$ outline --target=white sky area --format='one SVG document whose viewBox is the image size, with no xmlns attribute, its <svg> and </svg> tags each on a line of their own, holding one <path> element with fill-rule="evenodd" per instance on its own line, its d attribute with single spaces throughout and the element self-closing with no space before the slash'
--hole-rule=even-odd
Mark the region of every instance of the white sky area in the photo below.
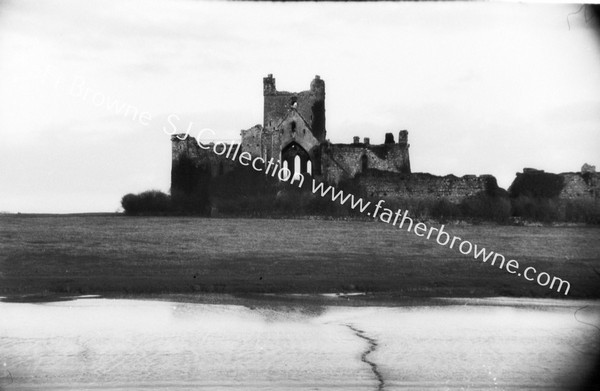
<svg viewBox="0 0 600 391">
<path fill-rule="evenodd" d="M 326 136 L 334 143 L 352 143 L 352 136 L 370 137 L 372 144 L 383 143 L 385 133 L 408 129 L 412 171 L 439 175 L 492 174 L 505 189 L 525 166 L 556 172 L 579 171 L 584 162 L 600 166 L 600 39 L 597 17 L 577 4 L 460 3 L 232 3 L 185 1 L 0 1 L 0 212 L 113 212 L 119 208 L 122 195 L 151 189 L 170 190 L 171 138 L 163 132 L 168 114 L 178 114 L 182 133 L 192 121 L 192 136 L 204 127 L 214 129 L 221 140 L 239 140 L 239 131 L 263 122 L 262 78 L 272 72 L 279 90 L 303 91 L 317 73 L 326 81 Z M 145 124 L 104 105 L 94 104 L 109 99 L 146 112 L 152 119 Z"/>
</svg>

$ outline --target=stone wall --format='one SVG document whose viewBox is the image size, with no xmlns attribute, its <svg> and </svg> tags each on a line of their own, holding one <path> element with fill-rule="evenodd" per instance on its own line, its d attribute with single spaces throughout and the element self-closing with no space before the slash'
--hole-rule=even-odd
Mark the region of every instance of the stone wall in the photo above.
<svg viewBox="0 0 600 391">
<path fill-rule="evenodd" d="M 275 160 L 280 160 L 281 150 L 280 151 L 281 143 L 281 133 L 275 130 L 270 130 L 264 129 L 261 137 L 262 143 L 262 156 L 266 161 L 272 158 Z"/>
<path fill-rule="evenodd" d="M 320 152 L 322 155 L 320 160 L 324 164 L 322 180 L 335 184 L 344 179 L 352 179 L 369 197 L 390 199 L 411 197 L 416 198 L 445 198 L 453 202 L 459 202 L 466 197 L 471 196 L 483 191 L 492 191 L 498 189 L 496 179 L 491 175 L 457 177 L 452 175 L 442 177 L 421 173 L 411 174 L 408 162 L 408 145 L 402 137 L 400 144 L 390 143 L 379 145 L 371 145 L 367 143 L 341 144 L 322 144 Z M 205 182 L 197 185 L 207 187 L 210 180 L 236 169 L 237 162 L 218 155 L 213 150 L 214 143 L 205 144 L 209 149 L 201 149 L 194 137 L 188 137 L 182 140 L 173 135 L 172 140 L 173 165 L 172 170 L 172 192 L 186 188 L 190 188 L 189 183 L 178 183 L 175 178 L 182 178 L 181 172 L 175 176 L 177 170 L 181 168 L 180 162 L 193 163 L 192 169 L 185 165 L 185 170 L 191 170 L 191 177 L 198 178 Z M 271 154 L 268 137 L 277 137 L 279 133 L 261 131 L 257 126 L 246 131 L 243 142 L 255 147 L 257 139 L 264 153 Z M 234 148 L 238 145 L 220 144 L 217 150 Z M 280 145 L 281 139 L 272 142 L 275 149 Z M 246 150 L 243 143 L 241 150 Z M 389 134 L 386 138 L 390 140 Z"/>
<path fill-rule="evenodd" d="M 249 152 L 253 156 L 262 156 L 261 154 L 263 141 L 262 138 L 263 129 L 261 125 L 256 125 L 251 128 L 246 130 L 241 130 L 241 148 L 245 151 Z"/>
<path fill-rule="evenodd" d="M 210 149 L 201 149 L 194 137 L 189 136 L 182 140 L 185 135 L 184 134 L 171 136 L 172 148 L 171 189 L 172 193 L 180 190 L 192 188 L 185 178 L 201 178 L 197 179 L 207 181 L 206 174 L 213 178 L 230 172 L 236 168 L 237 162 L 214 153 L 213 150 L 214 143 L 205 144 Z M 223 144 L 228 151 L 232 146 L 234 151 L 237 145 Z M 198 183 L 197 186 L 208 186 L 203 183 Z"/>
<path fill-rule="evenodd" d="M 600 173 L 586 172 L 588 173 L 563 173 L 559 174 L 563 179 L 563 187 L 558 198 L 571 200 L 576 199 L 600 199 Z"/>
<path fill-rule="evenodd" d="M 495 193 L 498 189 L 497 182 L 494 176 L 488 175 L 477 176 L 473 175 L 467 175 L 459 178 L 453 175 L 441 176 L 436 176 L 426 173 L 398 174 L 373 170 L 368 171 L 356 177 L 356 183 L 366 192 L 369 197 L 390 199 L 397 198 L 445 198 L 453 202 L 459 202 L 466 197 L 482 192 Z"/>
<path fill-rule="evenodd" d="M 318 148 L 320 144 L 319 140 L 315 138 L 308 127 L 308 125 L 301 116 L 300 113 L 293 109 L 286 116 L 277 128 L 276 131 L 280 136 L 280 145 L 278 146 L 279 150 L 283 150 L 284 147 L 293 142 L 298 144 L 311 156 L 311 160 L 315 161 L 314 151 Z"/>
<path fill-rule="evenodd" d="M 355 142 L 351 144 L 333 144 L 327 143 L 322 145 L 321 150 L 321 157 L 322 171 L 324 174 L 324 179 L 328 182 L 336 184 L 343 180 L 351 178 L 364 171 L 372 169 L 394 173 L 408 174 L 411 172 L 409 154 L 409 146 L 407 142 L 407 132 L 402 130 L 399 144 L 394 143 L 392 134 L 388 133 L 386 136 L 387 143 L 378 145 L 371 145 L 367 138 L 361 144 L 355 137 Z"/>
<path fill-rule="evenodd" d="M 536 198 L 557 198 L 561 200 L 600 199 L 600 174 L 593 171 L 573 172 L 554 174 L 531 168 L 524 168 L 522 173 L 517 173 L 515 179 L 509 188 L 512 198 L 521 195 L 526 195 Z"/>
</svg>

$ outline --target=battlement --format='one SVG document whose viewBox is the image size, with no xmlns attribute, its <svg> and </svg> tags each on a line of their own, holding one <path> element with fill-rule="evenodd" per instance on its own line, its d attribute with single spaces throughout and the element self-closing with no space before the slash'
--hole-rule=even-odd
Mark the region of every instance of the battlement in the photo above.
<svg viewBox="0 0 600 391">
<path fill-rule="evenodd" d="M 271 95 L 276 95 L 277 93 L 276 87 L 276 83 L 275 79 L 272 74 L 268 74 L 268 76 L 264 78 L 263 79 L 263 94 L 264 96 Z"/>
<path fill-rule="evenodd" d="M 404 130 L 399 132 L 399 138 L 397 144 L 394 139 L 393 133 L 385 133 L 384 145 L 392 145 L 396 144 L 397 145 L 408 146 L 408 131 Z M 366 137 L 364 138 L 362 144 L 360 141 L 360 137 L 354 135 L 352 144 L 338 144 L 341 145 L 345 145 L 350 146 L 361 147 L 370 145 L 370 138 Z"/>
</svg>

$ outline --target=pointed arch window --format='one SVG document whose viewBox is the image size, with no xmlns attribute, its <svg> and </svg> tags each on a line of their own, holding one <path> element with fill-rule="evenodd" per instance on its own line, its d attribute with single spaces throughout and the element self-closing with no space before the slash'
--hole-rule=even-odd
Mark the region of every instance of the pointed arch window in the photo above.
<svg viewBox="0 0 600 391">
<path fill-rule="evenodd" d="M 290 171 L 294 178 L 304 174 L 312 175 L 313 165 L 310 156 L 302 146 L 295 142 L 292 142 L 283 148 L 281 153 L 282 167 L 287 167 Z"/>
</svg>

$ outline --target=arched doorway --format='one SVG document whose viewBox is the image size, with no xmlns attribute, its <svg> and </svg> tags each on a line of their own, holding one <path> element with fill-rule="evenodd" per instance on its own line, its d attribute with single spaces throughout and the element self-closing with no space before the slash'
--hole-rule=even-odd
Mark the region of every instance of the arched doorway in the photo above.
<svg viewBox="0 0 600 391">
<path fill-rule="evenodd" d="M 293 176 L 296 176 L 300 174 L 304 175 L 305 174 L 312 175 L 312 163 L 309 155 L 305 149 L 296 142 L 290 142 L 282 151 L 282 165 L 290 170 Z"/>
</svg>

